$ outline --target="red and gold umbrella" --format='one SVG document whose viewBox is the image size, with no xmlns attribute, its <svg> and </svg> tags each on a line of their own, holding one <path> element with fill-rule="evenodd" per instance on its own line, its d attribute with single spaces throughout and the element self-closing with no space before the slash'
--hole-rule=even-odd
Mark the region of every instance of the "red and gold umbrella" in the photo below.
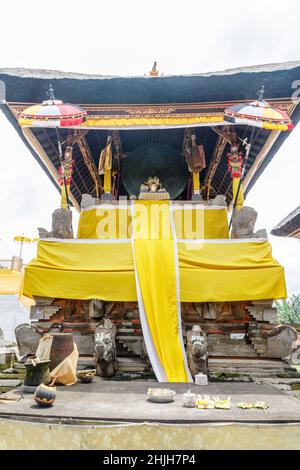
<svg viewBox="0 0 300 470">
<path fill-rule="evenodd" d="M 21 127 L 52 127 L 56 128 L 63 127 L 67 127 L 81 124 L 85 120 L 87 113 L 77 105 L 70 104 L 66 104 L 62 101 L 55 98 L 52 86 L 50 85 L 48 93 L 49 96 L 49 100 L 44 101 L 40 104 L 33 105 L 24 110 L 19 116 L 18 121 Z"/>
<path fill-rule="evenodd" d="M 33 105 L 21 112 L 19 116 L 18 121 L 21 127 L 36 127 L 55 128 L 57 137 L 59 160 L 60 158 L 61 167 L 59 171 L 59 183 L 62 187 L 62 196 L 61 207 L 68 208 L 68 202 L 70 187 L 72 176 L 72 163 L 64 161 L 63 157 L 62 146 L 60 141 L 58 129 L 81 124 L 86 119 L 87 112 L 76 105 L 70 104 L 66 104 L 62 101 L 55 98 L 54 91 L 52 85 L 50 84 L 48 92 L 49 99 L 39 104 Z"/>
<path fill-rule="evenodd" d="M 247 125 L 262 128 L 268 130 L 278 130 L 283 131 L 292 130 L 294 127 L 290 118 L 285 111 L 277 108 L 273 108 L 270 104 L 263 99 L 264 91 L 264 87 L 262 87 L 257 100 L 247 104 L 238 104 L 225 109 L 224 114 L 224 120 L 231 123 Z"/>
<path fill-rule="evenodd" d="M 243 144 L 246 145 L 246 152 L 243 166 L 241 154 L 238 154 L 237 149 L 234 149 L 233 156 L 229 153 L 229 169 L 233 182 L 233 199 L 234 203 L 233 207 L 241 207 L 243 203 L 243 194 L 242 181 L 245 173 L 254 136 L 255 127 L 268 130 L 287 131 L 294 129 L 292 121 L 286 112 L 280 109 L 272 107 L 269 103 L 264 100 L 264 85 L 259 92 L 258 99 L 249 103 L 238 104 L 225 109 L 224 114 L 224 121 L 240 125 L 247 125 L 252 127 L 250 139 L 246 139 Z M 239 166 L 239 171 L 235 172 L 233 166 L 237 162 Z"/>
</svg>

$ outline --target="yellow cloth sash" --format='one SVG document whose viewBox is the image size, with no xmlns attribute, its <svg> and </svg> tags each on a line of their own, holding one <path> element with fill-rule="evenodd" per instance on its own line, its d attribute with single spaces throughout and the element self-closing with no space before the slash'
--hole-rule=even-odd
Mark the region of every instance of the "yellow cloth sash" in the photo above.
<svg viewBox="0 0 300 470">
<path fill-rule="evenodd" d="M 38 241 L 37 257 L 26 266 L 23 289 L 23 295 L 89 300 L 95 298 L 107 301 L 136 301 L 137 298 L 131 242 L 115 240 L 65 240 L 47 241 Z M 287 298 L 283 267 L 273 258 L 271 246 L 267 241 L 246 239 L 244 240 L 204 240 L 203 244 L 196 241 L 178 242 L 178 255 L 180 279 L 180 301 L 185 302 L 220 302 Z"/>
<path fill-rule="evenodd" d="M 193 181 L 193 191 L 197 193 L 198 195 L 200 192 L 200 173 L 198 170 L 197 172 L 193 171 L 192 173 Z"/>
<path fill-rule="evenodd" d="M 63 184 L 62 183 L 61 190 L 61 208 L 68 209 L 68 200 L 70 196 L 70 186 L 68 183 L 66 186 Z"/>
<path fill-rule="evenodd" d="M 176 277 L 174 242 L 172 234 L 169 201 L 136 201 L 134 206 L 133 245 L 139 307 L 141 320 L 146 347 L 154 370 L 159 381 L 178 382 L 185 382 L 190 379 L 186 364 L 186 360 L 181 331 L 181 319 L 179 297 L 177 300 L 177 288 L 179 292 L 179 281 Z"/>
<path fill-rule="evenodd" d="M 240 178 L 233 178 L 232 181 L 233 202 L 234 203 L 236 199 L 236 208 L 238 209 L 238 210 L 242 208 L 244 203 L 244 195 L 242 182 L 240 185 L 240 189 L 239 186 L 240 180 Z M 237 193 L 239 187 L 239 190 L 238 196 Z M 237 197 L 237 201 L 236 198 L 236 196 Z"/>
</svg>

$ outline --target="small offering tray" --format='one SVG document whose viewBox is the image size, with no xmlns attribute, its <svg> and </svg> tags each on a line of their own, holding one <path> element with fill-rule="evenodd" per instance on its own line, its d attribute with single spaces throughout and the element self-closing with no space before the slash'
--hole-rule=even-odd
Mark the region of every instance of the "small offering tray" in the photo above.
<svg viewBox="0 0 300 470">
<path fill-rule="evenodd" d="M 166 403 L 174 401 L 174 398 L 176 394 L 176 392 L 172 390 L 165 388 L 149 388 L 147 392 L 148 397 L 151 401 L 159 403 Z"/>
</svg>

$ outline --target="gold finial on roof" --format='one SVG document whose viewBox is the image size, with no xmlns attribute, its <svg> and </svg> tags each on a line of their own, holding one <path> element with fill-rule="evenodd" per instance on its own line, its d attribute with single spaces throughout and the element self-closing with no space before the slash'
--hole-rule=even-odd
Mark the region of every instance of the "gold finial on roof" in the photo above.
<svg viewBox="0 0 300 470">
<path fill-rule="evenodd" d="M 150 76 L 157 77 L 158 75 L 157 66 L 157 62 L 155 61 L 153 65 L 152 70 L 150 72 Z"/>
</svg>

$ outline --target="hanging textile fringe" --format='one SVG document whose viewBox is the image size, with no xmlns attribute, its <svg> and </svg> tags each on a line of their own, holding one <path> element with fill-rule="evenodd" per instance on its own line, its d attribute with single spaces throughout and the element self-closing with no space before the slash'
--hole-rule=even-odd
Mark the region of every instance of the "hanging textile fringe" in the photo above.
<svg viewBox="0 0 300 470">
<path fill-rule="evenodd" d="M 243 207 L 244 201 L 244 199 L 243 186 L 240 178 L 234 178 L 232 179 L 232 183 L 233 201 L 235 202 L 235 206 L 237 210 L 239 210 Z"/>
<path fill-rule="evenodd" d="M 112 168 L 112 155 L 111 140 L 111 136 L 108 136 L 107 141 L 107 143 L 103 150 L 101 151 L 100 156 L 98 170 L 99 175 L 104 175 L 106 170 L 111 170 Z"/>
<path fill-rule="evenodd" d="M 107 141 L 106 147 L 101 151 L 99 162 L 99 166 L 98 169 L 99 175 L 104 175 L 104 192 L 106 193 L 110 193 L 111 191 L 111 180 L 112 158 L 112 141 L 111 136 L 108 136 Z"/>
<path fill-rule="evenodd" d="M 70 184 L 64 185 L 64 183 L 61 187 L 61 208 L 66 209 L 68 209 L 68 202 L 70 194 Z"/>
<path fill-rule="evenodd" d="M 72 155 L 73 149 L 71 146 L 68 146 L 64 154 L 64 158 L 62 162 L 61 166 L 58 171 L 59 171 L 59 183 L 61 187 L 61 208 L 68 209 L 68 201 L 70 194 L 70 186 L 72 181 L 73 165 Z"/>
<path fill-rule="evenodd" d="M 232 180 L 232 189 L 234 208 L 235 206 L 238 210 L 243 207 L 244 199 L 242 180 L 241 180 L 243 172 L 243 158 L 242 154 L 239 150 L 237 145 L 232 145 L 230 153 L 227 154 L 228 160 L 228 170 L 231 176 Z"/>
</svg>

